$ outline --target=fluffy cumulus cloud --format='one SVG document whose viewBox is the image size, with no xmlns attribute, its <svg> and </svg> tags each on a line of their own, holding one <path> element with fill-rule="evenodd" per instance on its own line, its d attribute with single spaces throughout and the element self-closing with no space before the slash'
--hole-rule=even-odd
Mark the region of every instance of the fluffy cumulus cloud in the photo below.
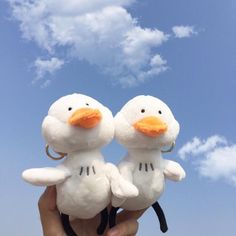
<svg viewBox="0 0 236 236">
<path fill-rule="evenodd" d="M 197 32 L 194 28 L 193 26 L 187 26 L 179 25 L 181 26 L 176 26 L 172 27 L 172 30 L 176 38 L 186 38 L 190 37 L 195 34 L 197 34 Z"/>
<path fill-rule="evenodd" d="M 137 20 L 130 15 L 126 8 L 136 0 L 92 0 L 94 1 L 81 0 L 8 0 L 11 6 L 13 15 L 20 23 L 20 28 L 24 38 L 34 41 L 52 57 L 58 57 L 57 52 L 63 52 L 67 61 L 74 59 L 84 60 L 101 68 L 104 73 L 108 75 L 116 81 L 118 81 L 124 86 L 132 86 L 145 81 L 149 78 L 156 76 L 167 69 L 166 62 L 156 50 L 162 44 L 167 41 L 169 36 L 163 32 L 157 29 L 143 28 L 138 24 Z M 46 71 L 50 72 L 46 65 L 48 63 L 53 65 L 53 61 L 40 61 L 36 60 L 35 63 L 38 68 L 37 72 L 40 78 Z M 45 70 L 40 68 L 47 68 Z"/>
<path fill-rule="evenodd" d="M 215 180 L 222 178 L 226 179 L 228 182 L 234 184 L 236 187 L 236 145 L 232 145 L 230 146 L 226 146 L 214 149 L 214 150 L 206 154 L 206 158 L 200 161 L 199 170 L 200 174 L 203 176 L 208 177 Z"/>
<path fill-rule="evenodd" d="M 207 153 L 211 151 L 217 147 L 222 144 L 227 144 L 227 142 L 225 138 L 221 136 L 217 135 L 214 135 L 205 140 L 201 140 L 200 138 L 196 137 L 195 137 L 190 141 L 185 144 L 178 152 L 179 155 L 181 159 L 186 159 L 188 155 L 191 156 L 195 156 L 201 154 Z"/>
<path fill-rule="evenodd" d="M 198 157 L 197 159 L 193 159 L 195 164 L 197 165 L 197 169 L 200 175 L 209 178 L 213 180 L 223 179 L 228 182 L 236 186 L 236 145 L 232 144 L 230 145 L 228 141 L 223 137 L 218 135 L 214 135 L 205 140 L 201 140 L 200 138 L 195 137 L 189 142 L 184 145 L 178 152 L 180 158 L 185 159 L 192 159 L 192 157 Z"/>
</svg>

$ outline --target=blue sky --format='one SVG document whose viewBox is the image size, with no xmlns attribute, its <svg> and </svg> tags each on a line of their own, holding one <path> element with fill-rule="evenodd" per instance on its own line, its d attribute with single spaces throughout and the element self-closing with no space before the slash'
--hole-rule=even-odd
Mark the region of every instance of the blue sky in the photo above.
<svg viewBox="0 0 236 236">
<path fill-rule="evenodd" d="M 107 36 L 101 43 L 101 48 L 95 43 L 88 40 L 88 44 L 77 43 L 77 35 L 82 36 L 82 41 L 86 39 L 87 28 L 80 28 L 70 42 L 50 36 L 43 37 L 37 33 L 38 29 L 33 17 L 29 22 L 21 11 L 16 17 L 6 1 L 0 1 L 0 72 L 1 84 L 0 89 L 1 123 L 1 149 L 0 182 L 2 186 L 1 195 L 1 235 L 42 235 L 37 208 L 37 201 L 43 189 L 28 185 L 21 180 L 21 173 L 24 169 L 32 167 L 54 166 L 56 163 L 46 158 L 44 151 L 44 141 L 41 136 L 41 123 L 51 103 L 61 96 L 75 92 L 83 93 L 92 96 L 108 106 L 114 114 L 131 98 L 140 94 L 148 94 L 161 98 L 170 106 L 181 126 L 180 134 L 177 140 L 175 151 L 164 156 L 179 162 L 187 172 L 187 178 L 179 184 L 167 182 L 165 192 L 160 200 L 166 214 L 169 224 L 168 236 L 196 235 L 235 236 L 235 225 L 236 213 L 235 194 L 236 158 L 235 154 L 236 132 L 235 120 L 236 84 L 235 78 L 236 70 L 236 3 L 232 0 L 201 0 L 197 1 L 189 0 L 170 1 L 150 0 L 138 0 L 134 3 L 128 0 L 113 0 L 115 6 L 124 9 L 117 15 L 116 22 L 120 21 L 120 14 L 128 17 L 127 26 L 122 24 L 115 38 L 110 37 L 111 31 L 107 30 L 102 36 Z M 138 235 L 156 235 L 160 234 L 155 215 L 150 208 L 140 220 L 140 229 Z M 107 160 L 117 163 L 125 152 L 119 145 L 114 142 L 103 150 Z M 115 47 L 107 51 L 107 46 L 118 45 L 122 30 L 130 33 L 125 45 L 132 53 L 124 54 Z M 193 32 L 179 39 L 171 29 L 175 26 L 185 26 L 192 27 Z M 26 38 L 23 34 L 25 29 L 19 30 L 22 22 L 30 29 Z M 91 5 L 89 10 L 101 12 L 103 7 Z M 108 55 L 110 51 L 117 54 L 126 62 L 125 67 L 117 56 Z M 131 62 L 137 58 L 136 51 L 144 53 L 138 56 L 139 60 L 133 67 Z M 155 55 L 159 55 L 153 67 L 149 62 Z M 135 42 L 138 50 L 131 51 L 133 45 L 128 41 Z M 145 32 L 151 40 L 141 40 L 142 36 L 146 39 Z M 153 76 L 139 76 L 148 72 Z M 55 57 L 54 64 L 49 63 Z M 91 37 L 95 34 L 88 31 Z M 44 44 L 50 41 L 52 45 Z M 64 46 L 57 46 L 65 42 Z M 52 10 L 49 15 L 56 12 Z M 58 32 L 63 32 L 60 27 Z M 99 29 L 97 33 L 101 37 Z"/>
</svg>

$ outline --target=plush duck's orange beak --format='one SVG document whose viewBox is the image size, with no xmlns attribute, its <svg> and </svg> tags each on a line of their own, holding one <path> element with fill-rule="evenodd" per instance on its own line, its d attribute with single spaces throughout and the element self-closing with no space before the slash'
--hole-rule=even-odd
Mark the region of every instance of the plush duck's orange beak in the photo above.
<svg viewBox="0 0 236 236">
<path fill-rule="evenodd" d="M 167 128 L 167 124 L 164 122 L 159 118 L 154 116 L 149 116 L 151 117 L 146 117 L 140 120 L 133 125 L 134 128 L 140 132 L 146 135 L 146 136 L 153 137 L 157 137 L 157 136 L 162 134 L 166 132 Z"/>
<path fill-rule="evenodd" d="M 100 122 L 102 118 L 102 116 L 101 112 L 97 109 L 86 108 L 82 108 L 77 110 L 76 110 L 69 119 L 68 122 L 71 125 L 80 127 L 88 129 L 90 128 L 94 128 Z"/>
</svg>

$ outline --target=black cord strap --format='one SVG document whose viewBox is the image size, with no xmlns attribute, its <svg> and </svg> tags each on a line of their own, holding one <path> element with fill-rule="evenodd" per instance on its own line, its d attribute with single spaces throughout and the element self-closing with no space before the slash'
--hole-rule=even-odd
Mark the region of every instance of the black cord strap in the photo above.
<svg viewBox="0 0 236 236">
<path fill-rule="evenodd" d="M 159 220 L 160 224 L 160 228 L 163 233 L 167 232 L 168 228 L 166 220 L 165 215 L 161 207 L 158 202 L 155 202 L 152 206 Z"/>
<path fill-rule="evenodd" d="M 111 228 L 115 226 L 116 224 L 116 218 L 117 212 L 119 209 L 119 207 L 112 207 L 110 211 L 109 218 L 109 228 Z"/>
<path fill-rule="evenodd" d="M 165 215 L 161 207 L 158 202 L 155 202 L 152 206 L 158 218 L 160 224 L 160 228 L 163 233 L 167 232 L 168 228 L 166 220 Z M 112 207 L 110 212 L 109 219 L 109 228 L 111 228 L 115 226 L 116 224 L 116 220 L 117 212 L 119 209 L 119 207 L 115 208 L 116 207 Z"/>
<path fill-rule="evenodd" d="M 68 236 L 77 236 L 77 235 L 71 226 L 69 219 L 69 216 L 65 214 L 61 213 L 61 219 L 64 230 L 67 235 Z M 100 213 L 101 217 L 101 221 L 100 224 L 97 229 L 97 233 L 98 235 L 102 235 L 106 229 L 108 222 L 108 217 L 109 219 L 108 212 L 107 208 L 106 208 Z"/>
<path fill-rule="evenodd" d="M 108 210 L 106 207 L 103 211 L 102 210 L 100 214 L 101 216 L 101 220 L 100 224 L 97 229 L 97 233 L 98 235 L 102 235 L 106 229 L 108 222 L 109 215 L 108 214 Z"/>
<path fill-rule="evenodd" d="M 70 224 L 69 217 L 68 215 L 61 213 L 61 219 L 64 230 L 67 235 L 68 236 L 77 236 L 77 235 L 72 228 Z"/>
</svg>

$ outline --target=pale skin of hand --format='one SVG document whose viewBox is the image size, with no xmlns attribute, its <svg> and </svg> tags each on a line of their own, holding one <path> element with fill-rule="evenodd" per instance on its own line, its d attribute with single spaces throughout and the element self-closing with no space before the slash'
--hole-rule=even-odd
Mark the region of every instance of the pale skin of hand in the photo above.
<svg viewBox="0 0 236 236">
<path fill-rule="evenodd" d="M 47 187 L 45 191 L 40 198 L 38 203 L 40 216 L 42 225 L 43 233 L 44 236 L 67 236 L 64 231 L 61 223 L 60 214 L 56 206 L 56 190 L 55 186 L 50 186 L 52 187 Z M 137 233 L 138 229 L 138 220 L 144 212 L 146 210 L 134 211 L 126 211 L 124 210 L 117 215 L 117 225 L 111 229 L 107 228 L 104 234 L 106 236 L 133 236 Z M 92 219 L 86 220 L 74 219 L 76 220 L 71 221 L 71 224 L 78 236 L 97 236 L 96 231 L 98 225 L 100 221 L 100 215 L 98 215 Z"/>
</svg>

